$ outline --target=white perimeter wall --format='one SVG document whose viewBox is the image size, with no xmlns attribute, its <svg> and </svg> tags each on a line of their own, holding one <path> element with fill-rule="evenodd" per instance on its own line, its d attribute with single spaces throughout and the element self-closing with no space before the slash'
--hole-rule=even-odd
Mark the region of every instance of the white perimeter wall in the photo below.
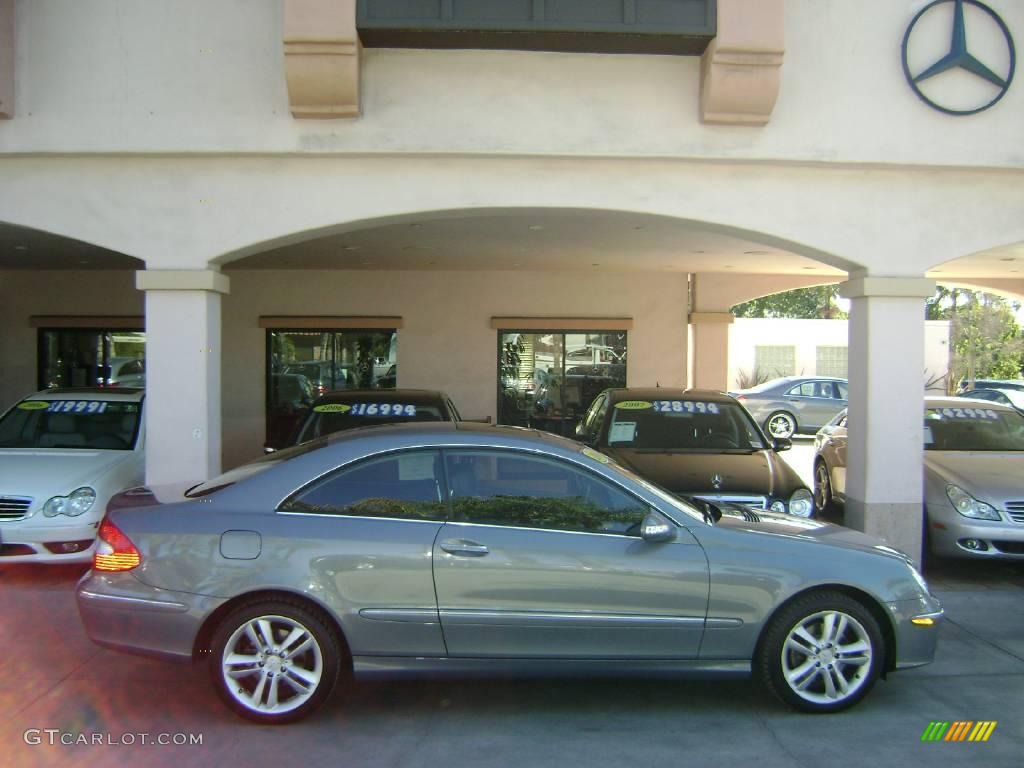
<svg viewBox="0 0 1024 768">
<path fill-rule="evenodd" d="M 795 375 L 816 375 L 816 347 L 821 346 L 848 346 L 848 324 L 846 320 L 815 320 L 738 318 L 729 328 L 729 388 L 738 388 L 738 378 L 740 371 L 751 373 L 755 365 L 755 347 L 760 346 L 794 346 L 796 358 Z M 926 383 L 946 374 L 949 360 L 949 321 L 925 321 L 925 368 L 922 381 Z M 937 381 L 928 391 L 938 394 L 946 392 L 944 381 Z"/>
</svg>

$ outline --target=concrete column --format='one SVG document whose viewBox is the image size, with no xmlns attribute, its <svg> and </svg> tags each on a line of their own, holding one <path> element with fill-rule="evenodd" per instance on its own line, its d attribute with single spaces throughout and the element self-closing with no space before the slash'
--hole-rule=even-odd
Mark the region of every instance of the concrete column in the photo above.
<svg viewBox="0 0 1024 768">
<path fill-rule="evenodd" d="M 198 270 L 148 270 L 136 272 L 136 288 L 145 291 L 147 380 L 146 389 L 146 484 L 178 483 L 184 481 L 200 482 L 221 473 L 221 295 L 229 291 L 229 279 L 218 272 Z"/>
<path fill-rule="evenodd" d="M 693 374 L 691 380 L 691 387 L 727 391 L 729 382 L 729 328 L 735 319 L 731 312 L 692 312 L 689 316 L 692 332 L 693 356 Z"/>
<path fill-rule="evenodd" d="M 840 284 L 840 295 L 851 300 L 849 331 L 849 431 L 845 518 L 847 526 L 878 536 L 920 562 L 923 518 L 923 447 L 924 299 L 934 295 L 935 281 L 921 278 L 859 277 Z"/>
</svg>

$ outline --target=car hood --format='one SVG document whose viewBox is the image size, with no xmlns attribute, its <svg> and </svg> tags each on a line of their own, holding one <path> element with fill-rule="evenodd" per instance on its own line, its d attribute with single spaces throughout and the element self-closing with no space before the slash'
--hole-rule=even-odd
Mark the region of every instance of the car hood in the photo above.
<svg viewBox="0 0 1024 768">
<path fill-rule="evenodd" d="M 5 448 L 0 450 L 0 494 L 36 497 L 36 501 L 43 501 L 54 495 L 63 495 L 82 486 L 94 486 L 105 473 L 134 456 L 132 451 L 75 449 L 15 449 Z"/>
<path fill-rule="evenodd" d="M 909 557 L 900 551 L 886 545 L 879 539 L 861 532 L 819 520 L 799 518 L 790 515 L 749 508 L 733 504 L 714 502 L 723 515 L 714 525 L 731 529 L 744 530 L 756 533 L 792 536 L 808 539 L 827 545 L 885 554 L 909 562 Z"/>
<path fill-rule="evenodd" d="M 1024 452 L 1008 452 L 1004 453 L 957 451 L 926 451 L 924 460 L 926 471 L 933 473 L 946 482 L 955 484 L 972 494 L 995 499 L 999 501 L 1024 499 Z"/>
<path fill-rule="evenodd" d="M 793 470 L 775 452 L 764 450 L 748 454 L 704 453 L 685 452 L 675 453 L 648 453 L 634 449 L 609 447 L 602 450 L 620 463 L 642 476 L 674 493 L 714 492 L 719 493 L 744 492 L 787 498 L 803 484 Z M 719 474 L 721 483 L 717 489 L 712 479 Z"/>
</svg>

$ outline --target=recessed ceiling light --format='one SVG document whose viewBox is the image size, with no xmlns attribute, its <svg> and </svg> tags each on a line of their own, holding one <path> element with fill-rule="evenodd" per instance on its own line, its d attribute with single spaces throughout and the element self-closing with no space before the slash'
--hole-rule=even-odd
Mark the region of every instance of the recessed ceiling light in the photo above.
<svg viewBox="0 0 1024 768">
<path fill-rule="evenodd" d="M 646 229 L 646 227 L 637 225 L 639 226 L 634 226 L 634 230 L 638 231 L 642 231 Z"/>
<path fill-rule="evenodd" d="M 418 228 L 422 227 L 422 223 L 412 223 L 408 226 L 411 228 Z"/>
<path fill-rule="evenodd" d="M 29 245 L 19 244 L 14 246 L 14 249 L 18 251 L 25 251 L 29 250 Z"/>
<path fill-rule="evenodd" d="M 79 259 L 79 264 L 86 265 L 90 263 L 88 259 L 81 259 L 80 261 Z"/>
<path fill-rule="evenodd" d="M 692 250 L 691 253 L 700 255 L 705 254 L 705 251 L 703 250 Z"/>
<path fill-rule="evenodd" d="M 801 268 L 805 270 L 816 270 L 817 268 L 818 267 L 810 266 L 805 266 Z"/>
<path fill-rule="evenodd" d="M 771 253 L 770 251 L 762 250 L 752 250 L 743 252 L 746 255 L 770 255 Z"/>
<path fill-rule="evenodd" d="M 365 260 L 360 262 L 361 265 L 370 265 L 374 262 L 367 260 Z"/>
<path fill-rule="evenodd" d="M 529 230 L 534 231 L 539 231 L 544 229 L 544 225 L 534 224 L 533 225 L 529 225 Z"/>
<path fill-rule="evenodd" d="M 360 250 L 361 246 L 355 245 L 347 245 L 343 246 L 343 251 L 355 251 Z"/>
<path fill-rule="evenodd" d="M 600 263 L 592 263 L 591 265 L 592 267 L 596 267 L 600 266 Z"/>
<path fill-rule="evenodd" d="M 733 265 L 724 265 L 724 268 L 727 269 L 732 269 L 733 267 Z"/>
<path fill-rule="evenodd" d="M 1004 257 L 1000 259 L 1000 261 L 1005 262 L 1012 262 L 1016 261 L 1016 257 Z"/>
</svg>

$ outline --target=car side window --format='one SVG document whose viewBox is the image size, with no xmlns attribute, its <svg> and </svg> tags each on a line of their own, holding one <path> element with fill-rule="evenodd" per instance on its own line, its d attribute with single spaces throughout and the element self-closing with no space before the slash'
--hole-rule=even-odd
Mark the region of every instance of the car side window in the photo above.
<svg viewBox="0 0 1024 768">
<path fill-rule="evenodd" d="M 848 394 L 847 384 L 840 382 L 834 382 L 835 388 L 835 392 L 834 397 L 844 400 L 848 399 L 847 392 Z"/>
<path fill-rule="evenodd" d="M 506 451 L 446 451 L 446 466 L 452 506 L 451 521 L 478 524 L 565 531 L 639 536 L 641 523 L 648 510 L 643 502 L 588 472 L 578 469 L 563 461 Z"/>
<path fill-rule="evenodd" d="M 805 382 L 791 388 L 786 394 L 788 396 L 799 396 L 810 397 L 815 396 L 815 387 L 814 382 Z"/>
<path fill-rule="evenodd" d="M 447 508 L 441 493 L 440 472 L 440 453 L 436 451 L 406 451 L 360 462 L 353 466 L 347 467 L 313 483 L 295 494 L 280 507 L 281 511 L 328 515 L 389 518 L 432 521 L 444 521 L 447 516 Z"/>
</svg>

